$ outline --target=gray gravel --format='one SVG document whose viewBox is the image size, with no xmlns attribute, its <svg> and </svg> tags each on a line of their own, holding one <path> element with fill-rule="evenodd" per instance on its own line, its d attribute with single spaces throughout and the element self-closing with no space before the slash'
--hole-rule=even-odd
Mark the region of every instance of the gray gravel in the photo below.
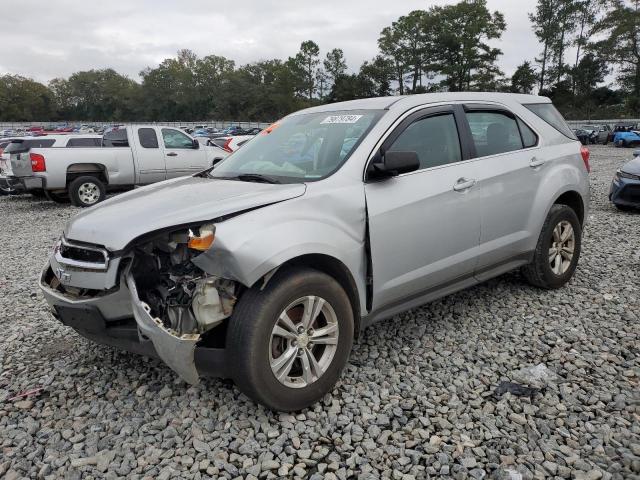
<svg viewBox="0 0 640 480">
<path fill-rule="evenodd" d="M 0 329 L 0 476 L 8 480 L 18 478 L 268 478 L 285 477 L 343 479 L 351 477 L 405 479 L 433 477 L 522 479 L 550 477 L 584 479 L 640 479 L 640 291 L 640 214 L 620 213 L 605 198 L 612 175 L 631 151 L 593 146 L 592 165 L 593 202 L 579 270 L 568 288 L 550 292 L 530 288 L 516 272 L 409 312 L 368 329 L 354 349 L 350 364 L 336 388 L 313 408 L 296 415 L 271 413 L 242 396 L 229 382 L 212 379 L 190 388 L 159 362 L 92 344 L 51 318 L 34 281 L 65 221 L 78 210 L 22 196 L 0 198 Z M 500 381 L 522 380 L 523 370 L 540 364 L 549 375 L 544 392 L 532 397 L 493 394 Z M 33 396 L 10 400 L 13 396 L 32 388 L 43 388 Z"/>
</svg>

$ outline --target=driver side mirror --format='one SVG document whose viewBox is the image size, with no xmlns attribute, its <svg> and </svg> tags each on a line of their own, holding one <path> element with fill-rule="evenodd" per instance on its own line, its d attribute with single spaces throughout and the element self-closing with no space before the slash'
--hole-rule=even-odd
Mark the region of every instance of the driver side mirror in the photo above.
<svg viewBox="0 0 640 480">
<path fill-rule="evenodd" d="M 200 143 L 197 139 L 193 139 L 192 148 L 195 149 L 199 149 L 200 147 Z"/>
<path fill-rule="evenodd" d="M 215 157 L 212 162 L 212 167 L 214 167 L 225 158 L 221 157 Z"/>
<path fill-rule="evenodd" d="M 420 161 L 417 152 L 413 151 L 387 151 L 386 153 L 378 152 L 373 159 L 368 168 L 367 175 L 367 180 L 375 180 L 387 178 L 418 170 L 420 166 Z"/>
</svg>

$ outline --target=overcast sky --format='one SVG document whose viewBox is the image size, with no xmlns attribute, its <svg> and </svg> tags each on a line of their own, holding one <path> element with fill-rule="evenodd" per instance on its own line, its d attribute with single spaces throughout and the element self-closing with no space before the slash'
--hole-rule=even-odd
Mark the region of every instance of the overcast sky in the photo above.
<svg viewBox="0 0 640 480">
<path fill-rule="evenodd" d="M 110 67 L 137 80 L 139 72 L 147 66 L 154 66 L 180 49 L 189 48 L 201 56 L 209 54 L 222 55 L 241 64 L 264 59 L 289 57 L 296 53 L 302 40 L 312 39 L 319 44 L 322 54 L 335 47 L 343 48 L 350 70 L 357 70 L 362 62 L 377 54 L 377 39 L 382 28 L 412 10 L 453 3 L 457 0 L 248 0 L 231 1 L 197 0 L 182 1 L 156 0 L 124 0 L 92 1 L 56 0 L 51 2 L 32 0 L 3 0 L 0 18 L 0 73 L 18 74 L 42 81 L 71 74 L 75 71 Z M 496 45 L 504 52 L 498 63 L 506 74 L 511 74 L 517 65 L 526 59 L 532 60 L 539 51 L 539 46 L 532 32 L 527 14 L 535 8 L 535 0 L 488 0 L 489 9 L 504 12 L 508 28 Z"/>
</svg>

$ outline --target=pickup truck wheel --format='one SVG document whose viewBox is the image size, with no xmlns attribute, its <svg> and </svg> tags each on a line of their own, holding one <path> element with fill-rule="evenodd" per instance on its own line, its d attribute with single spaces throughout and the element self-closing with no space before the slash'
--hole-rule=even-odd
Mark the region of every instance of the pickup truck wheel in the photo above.
<svg viewBox="0 0 640 480">
<path fill-rule="evenodd" d="M 263 290 L 257 286 L 245 292 L 235 307 L 231 318 L 227 335 L 227 346 L 234 371 L 233 378 L 240 390 L 256 401 L 272 409 L 282 411 L 295 411 L 305 408 L 319 400 L 334 387 L 348 359 L 352 347 L 354 326 L 353 312 L 347 295 L 334 279 L 323 273 L 307 268 L 278 271 Z"/>
<path fill-rule="evenodd" d="M 106 195 L 106 188 L 103 182 L 93 176 L 82 176 L 73 180 L 69 186 L 69 194 L 73 205 L 79 207 L 90 207 L 104 200 Z"/>
<path fill-rule="evenodd" d="M 534 254 L 534 258 L 532 263 L 522 268 L 522 274 L 532 285 L 547 289 L 554 289 L 562 287 L 570 280 L 577 266 L 581 250 L 582 227 L 574 210 L 566 205 L 554 204 L 551 209 L 543 226 Z"/>
<path fill-rule="evenodd" d="M 44 190 L 44 194 L 47 199 L 56 203 L 62 204 L 69 203 L 69 198 L 68 194 L 64 193 L 55 193 L 50 191 Z"/>
</svg>

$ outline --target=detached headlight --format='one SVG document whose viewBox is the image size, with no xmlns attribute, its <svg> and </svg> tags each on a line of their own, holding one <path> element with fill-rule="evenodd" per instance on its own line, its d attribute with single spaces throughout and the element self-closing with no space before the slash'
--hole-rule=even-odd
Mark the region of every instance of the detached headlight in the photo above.
<svg viewBox="0 0 640 480">
<path fill-rule="evenodd" d="M 215 232 L 216 228 L 214 224 L 205 224 L 199 228 L 197 234 L 192 231 L 189 231 L 189 238 L 187 243 L 189 248 L 199 251 L 205 251 L 209 249 L 213 244 L 215 239 Z"/>
</svg>

